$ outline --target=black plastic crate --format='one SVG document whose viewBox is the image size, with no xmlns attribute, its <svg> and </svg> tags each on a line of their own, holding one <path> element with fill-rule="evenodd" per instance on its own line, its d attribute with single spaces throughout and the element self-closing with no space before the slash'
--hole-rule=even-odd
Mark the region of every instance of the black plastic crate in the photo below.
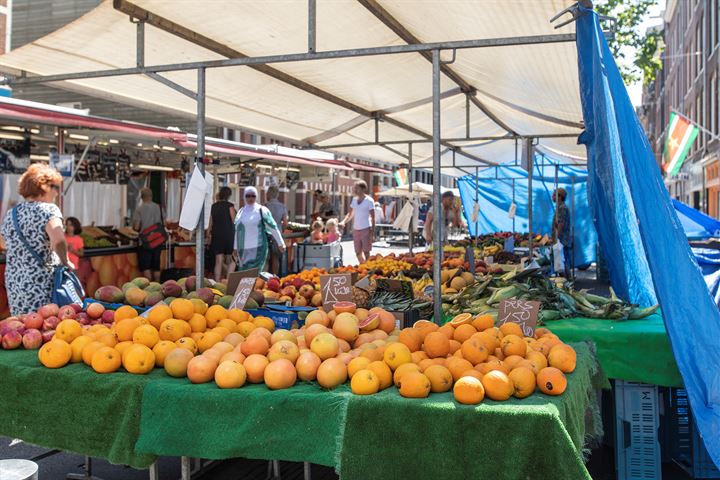
<svg viewBox="0 0 720 480">
<path fill-rule="evenodd" d="M 665 415 L 664 426 L 666 430 L 667 454 L 673 461 L 695 479 L 720 479 L 720 471 L 715 465 L 709 455 L 702 439 L 695 426 L 686 390 L 682 388 L 669 388 L 665 400 Z"/>
</svg>

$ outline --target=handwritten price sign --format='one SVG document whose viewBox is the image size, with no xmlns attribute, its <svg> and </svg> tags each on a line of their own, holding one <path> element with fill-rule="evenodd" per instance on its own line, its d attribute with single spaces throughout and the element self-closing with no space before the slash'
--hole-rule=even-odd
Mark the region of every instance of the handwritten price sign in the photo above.
<svg viewBox="0 0 720 480">
<path fill-rule="evenodd" d="M 326 311 L 330 311 L 335 303 L 343 301 L 353 301 L 352 282 L 352 275 L 348 273 L 344 274 L 321 275 L 320 279 L 323 307 Z"/>
<path fill-rule="evenodd" d="M 236 292 L 229 308 L 230 309 L 236 308 L 243 310 L 251 292 L 254 288 L 256 282 L 256 278 L 251 277 L 249 278 L 244 278 L 240 279 L 236 289 Z"/>
<path fill-rule="evenodd" d="M 515 299 L 502 300 L 499 306 L 498 320 L 500 325 L 510 322 L 518 324 L 521 328 L 525 336 L 533 336 L 535 328 L 537 324 L 538 314 L 540 306 L 540 302 L 534 301 Z"/>
</svg>

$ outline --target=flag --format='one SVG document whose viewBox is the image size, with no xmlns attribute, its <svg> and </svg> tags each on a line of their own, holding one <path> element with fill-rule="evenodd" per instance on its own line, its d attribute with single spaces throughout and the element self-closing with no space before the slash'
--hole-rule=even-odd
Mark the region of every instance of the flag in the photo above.
<svg viewBox="0 0 720 480">
<path fill-rule="evenodd" d="M 671 176 L 676 175 L 679 171 L 689 151 L 691 146 L 698 134 L 698 128 L 685 118 L 673 112 L 670 116 L 663 156 L 664 169 L 667 174 Z"/>
<path fill-rule="evenodd" d="M 408 173 L 407 169 L 403 168 L 399 168 L 394 171 L 394 177 L 397 184 L 397 186 L 403 186 L 408 184 Z"/>
</svg>

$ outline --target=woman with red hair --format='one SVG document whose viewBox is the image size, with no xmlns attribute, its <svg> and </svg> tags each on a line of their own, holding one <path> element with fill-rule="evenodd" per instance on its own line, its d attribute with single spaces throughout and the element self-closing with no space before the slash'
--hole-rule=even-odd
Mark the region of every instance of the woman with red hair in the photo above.
<svg viewBox="0 0 720 480">
<path fill-rule="evenodd" d="M 31 165 L 19 180 L 19 194 L 26 200 L 7 212 L 0 230 L 6 245 L 6 259 L 5 282 L 11 314 L 16 316 L 37 310 L 41 306 L 51 302 L 54 281 L 53 274 L 55 266 L 62 264 L 74 269 L 76 267 L 69 261 L 67 245 L 64 234 L 62 213 L 54 202 L 60 192 L 62 177 L 57 171 L 42 163 L 36 163 Z"/>
</svg>

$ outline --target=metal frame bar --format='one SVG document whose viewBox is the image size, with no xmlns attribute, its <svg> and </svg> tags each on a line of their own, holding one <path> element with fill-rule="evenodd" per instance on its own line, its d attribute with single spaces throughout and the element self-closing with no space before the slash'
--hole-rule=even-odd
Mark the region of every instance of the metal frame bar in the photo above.
<svg viewBox="0 0 720 480">
<path fill-rule="evenodd" d="M 433 248 L 433 277 L 434 281 L 433 296 L 433 308 L 434 314 L 433 319 L 436 324 L 442 323 L 442 298 L 440 281 L 441 277 L 441 267 L 443 256 L 442 230 L 444 226 L 443 219 L 444 214 L 441 202 L 441 171 L 440 166 L 441 154 L 440 150 L 441 124 L 440 83 L 440 50 L 432 50 L 432 77 L 433 107 L 432 111 L 433 133 Z"/>
<path fill-rule="evenodd" d="M 308 0 L 308 52 L 316 52 L 316 11 L 317 13 L 316 4 L 316 0 Z"/>
<path fill-rule="evenodd" d="M 197 148 L 196 164 L 204 178 L 205 137 L 204 133 L 205 127 L 205 108 L 206 72 L 204 68 L 197 69 L 197 137 L 196 142 Z M 204 236 L 205 211 L 203 206 L 196 230 L 196 276 L 199 280 L 200 287 L 204 285 Z"/>
<path fill-rule="evenodd" d="M 561 134 L 531 134 L 523 136 L 517 135 L 489 136 L 460 137 L 448 138 L 442 139 L 445 142 L 489 141 L 510 140 L 515 140 L 529 137 L 541 139 L 546 138 L 577 138 L 580 133 L 563 133 Z M 361 142 L 341 144 L 321 145 L 316 145 L 316 147 L 324 149 L 332 149 L 369 146 L 384 144 L 388 145 L 414 143 L 432 143 L 432 138 L 424 138 L 422 139 L 396 140 L 391 140 L 379 142 Z"/>
</svg>

